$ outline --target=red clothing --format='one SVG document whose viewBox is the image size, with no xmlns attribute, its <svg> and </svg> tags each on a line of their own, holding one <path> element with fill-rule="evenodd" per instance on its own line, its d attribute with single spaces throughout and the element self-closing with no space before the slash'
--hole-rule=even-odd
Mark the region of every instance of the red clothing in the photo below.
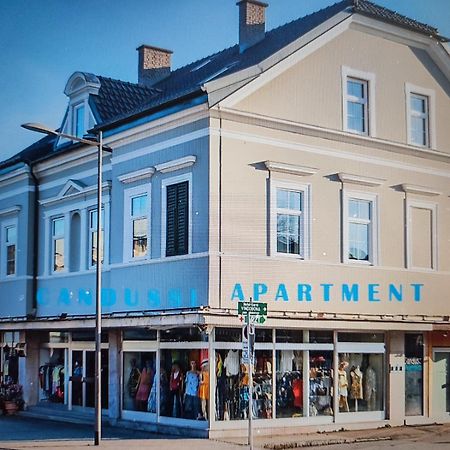
<svg viewBox="0 0 450 450">
<path fill-rule="evenodd" d="M 302 380 L 297 378 L 293 380 L 292 384 L 292 388 L 294 397 L 294 406 L 300 408 L 303 406 L 303 388 L 302 384 L 303 384 Z"/>
</svg>

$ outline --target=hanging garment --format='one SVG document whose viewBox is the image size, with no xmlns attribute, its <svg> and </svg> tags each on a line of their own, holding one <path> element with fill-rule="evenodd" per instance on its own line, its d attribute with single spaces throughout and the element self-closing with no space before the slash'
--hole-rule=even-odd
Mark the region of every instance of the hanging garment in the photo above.
<svg viewBox="0 0 450 450">
<path fill-rule="evenodd" d="M 339 395 L 343 397 L 347 397 L 348 395 L 348 383 L 347 374 L 345 370 L 342 370 L 338 369 L 338 391 Z"/>
<path fill-rule="evenodd" d="M 141 374 L 138 368 L 136 367 L 132 367 L 130 371 L 128 382 L 128 392 L 130 396 L 130 397 L 135 398 L 136 396 L 137 391 Z"/>
<path fill-rule="evenodd" d="M 280 366 L 279 371 L 282 373 L 288 372 L 292 371 L 293 362 L 294 358 L 294 351 L 292 350 L 282 350 L 281 353 Z"/>
<path fill-rule="evenodd" d="M 205 370 L 201 372 L 200 377 L 199 395 L 200 399 L 205 400 L 209 399 L 209 371 Z"/>
<path fill-rule="evenodd" d="M 364 400 L 373 404 L 375 399 L 376 391 L 376 373 L 374 369 L 370 366 L 368 366 L 365 372 L 364 395 Z"/>
<path fill-rule="evenodd" d="M 194 371 L 190 371 L 186 373 L 185 386 L 185 391 L 186 395 L 193 396 L 197 396 L 198 394 L 198 390 L 200 382 L 200 380 L 198 372 Z"/>
<path fill-rule="evenodd" d="M 156 413 L 156 375 L 153 380 L 153 381 L 150 393 L 148 399 L 147 407 L 147 411 L 152 413 Z"/>
<path fill-rule="evenodd" d="M 358 366 L 355 369 L 350 372 L 351 382 L 350 393 L 350 397 L 354 399 L 363 399 L 363 375 Z"/>
<path fill-rule="evenodd" d="M 136 395 L 136 400 L 144 402 L 147 402 L 149 397 L 151 380 L 153 373 L 151 369 L 143 368 L 143 369 L 140 376 L 138 389 Z"/>
<path fill-rule="evenodd" d="M 292 381 L 292 391 L 294 398 L 294 406 L 297 408 L 301 408 L 303 405 L 303 383 L 301 379 L 297 378 Z"/>
<path fill-rule="evenodd" d="M 225 367 L 227 376 L 231 376 L 238 375 L 239 373 L 239 369 L 240 365 L 239 360 L 239 352 L 236 350 L 230 350 L 227 355 L 223 363 L 224 368 Z"/>
</svg>

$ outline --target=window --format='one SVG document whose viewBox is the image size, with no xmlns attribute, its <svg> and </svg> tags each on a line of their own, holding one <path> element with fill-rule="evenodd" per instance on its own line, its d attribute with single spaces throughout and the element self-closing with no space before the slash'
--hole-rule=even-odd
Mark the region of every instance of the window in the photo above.
<svg viewBox="0 0 450 450">
<path fill-rule="evenodd" d="M 183 255 L 189 253 L 189 184 L 187 180 L 179 183 L 168 185 L 166 188 L 166 206 L 167 210 L 166 217 L 166 256 L 170 256 Z"/>
<path fill-rule="evenodd" d="M 15 225 L 6 226 L 5 230 L 6 266 L 6 276 L 16 275 L 16 251 L 17 233 L 17 229 Z"/>
<path fill-rule="evenodd" d="M 368 134 L 368 83 L 367 81 L 351 78 L 347 78 L 347 90 L 346 94 L 347 98 L 347 130 L 350 131 L 362 134 Z"/>
<path fill-rule="evenodd" d="M 74 124 L 73 128 L 75 136 L 80 137 L 82 137 L 85 133 L 85 109 L 84 104 L 75 105 L 73 110 L 74 116 Z"/>
<path fill-rule="evenodd" d="M 342 67 L 342 86 L 343 128 L 346 131 L 357 134 L 375 136 L 375 75 L 371 73 L 366 73 L 346 67 Z"/>
<path fill-rule="evenodd" d="M 309 228 L 308 221 L 308 205 L 309 201 L 308 196 L 309 188 L 306 186 L 301 186 L 284 183 L 277 183 L 273 190 L 272 207 L 273 207 L 272 222 L 273 236 L 272 253 L 298 256 L 303 258 L 308 257 L 308 247 L 309 241 L 308 232 Z"/>
<path fill-rule="evenodd" d="M 143 187 L 139 186 L 135 188 L 130 188 L 125 191 L 125 218 L 124 257 L 127 260 L 143 259 L 149 256 L 149 237 L 150 223 L 149 216 L 150 206 L 149 202 L 150 196 L 150 186 L 148 185 Z"/>
<path fill-rule="evenodd" d="M 410 138 L 412 144 L 422 146 L 429 146 L 429 109 L 428 104 L 429 102 L 428 97 L 412 93 L 410 94 L 410 107 L 411 115 L 410 119 L 411 123 L 411 133 Z"/>
<path fill-rule="evenodd" d="M 408 144 L 421 147 L 425 147 L 436 148 L 435 135 L 435 121 L 434 117 L 435 93 L 433 90 L 423 88 L 406 83 L 405 85 L 406 99 L 407 129 L 407 136 Z"/>
<path fill-rule="evenodd" d="M 52 249 L 52 257 L 53 271 L 58 272 L 63 271 L 65 267 L 65 240 L 64 236 L 65 228 L 64 217 L 53 219 L 52 224 L 52 238 L 53 242 Z"/>
<path fill-rule="evenodd" d="M 376 238 L 376 196 L 368 194 L 359 194 L 349 193 L 344 195 L 344 261 L 347 262 L 355 261 L 376 264 L 377 257 Z"/>
<path fill-rule="evenodd" d="M 89 267 L 95 267 L 97 263 L 97 225 L 97 209 L 89 211 Z M 104 211 L 102 208 L 101 227 L 101 233 L 100 237 L 101 245 L 100 254 L 101 262 L 103 265 L 104 259 Z"/>
</svg>

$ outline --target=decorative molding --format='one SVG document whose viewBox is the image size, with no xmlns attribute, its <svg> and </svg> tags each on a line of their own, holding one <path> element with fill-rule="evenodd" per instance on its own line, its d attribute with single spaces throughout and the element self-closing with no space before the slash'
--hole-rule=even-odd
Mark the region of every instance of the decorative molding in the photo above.
<svg viewBox="0 0 450 450">
<path fill-rule="evenodd" d="M 68 194 L 68 192 L 72 189 L 77 190 L 75 191 L 80 192 L 86 189 L 86 185 L 84 183 L 70 179 L 69 179 L 63 187 L 59 192 L 57 196 L 58 197 L 62 197 L 70 195 L 75 195 L 73 194 Z"/>
<path fill-rule="evenodd" d="M 11 207 L 1 210 L 0 211 L 0 217 L 17 214 L 20 212 L 21 208 L 21 206 L 17 205 L 12 207 Z"/>
<path fill-rule="evenodd" d="M 93 186 L 89 186 L 75 193 L 64 196 L 58 196 L 44 200 L 38 202 L 43 206 L 47 206 L 58 203 L 76 199 L 87 195 L 96 193 L 97 189 L 97 185 Z M 102 190 L 110 190 L 112 185 L 111 181 L 105 181 L 102 186 Z"/>
<path fill-rule="evenodd" d="M 196 161 L 196 156 L 190 155 L 185 157 L 173 160 L 163 163 L 155 165 L 156 170 L 162 173 L 166 173 L 171 172 L 192 166 Z"/>
<path fill-rule="evenodd" d="M 341 182 L 346 183 L 355 184 L 365 186 L 374 187 L 382 185 L 386 180 L 384 179 L 370 177 L 358 175 L 343 173 L 341 172 L 337 174 Z"/>
<path fill-rule="evenodd" d="M 314 175 L 320 169 L 302 166 L 272 161 L 267 160 L 264 163 L 267 169 L 272 172 L 277 172 L 291 174 L 301 176 L 305 176 Z"/>
<path fill-rule="evenodd" d="M 118 176 L 118 180 L 122 183 L 127 184 L 137 181 L 151 178 L 155 171 L 155 169 L 151 167 L 147 168 L 146 168 L 132 172 L 131 172 Z"/>
<path fill-rule="evenodd" d="M 408 184 L 404 183 L 406 184 L 401 184 L 401 186 L 402 190 L 406 193 L 417 194 L 427 196 L 438 196 L 442 194 L 442 192 L 437 191 L 431 188 L 426 187 L 417 185 Z"/>
</svg>

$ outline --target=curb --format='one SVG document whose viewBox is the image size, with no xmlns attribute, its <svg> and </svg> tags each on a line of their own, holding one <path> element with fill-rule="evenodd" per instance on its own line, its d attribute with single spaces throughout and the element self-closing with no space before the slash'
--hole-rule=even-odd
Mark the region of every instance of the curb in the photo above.
<svg viewBox="0 0 450 450">
<path fill-rule="evenodd" d="M 347 438 L 324 440 L 318 440 L 299 442 L 291 442 L 280 444 L 266 444 L 264 447 L 265 449 L 278 450 L 297 448 L 314 447 L 332 445 L 363 443 L 383 441 L 389 441 L 393 439 L 390 437 L 379 437 L 377 438 Z"/>
</svg>

